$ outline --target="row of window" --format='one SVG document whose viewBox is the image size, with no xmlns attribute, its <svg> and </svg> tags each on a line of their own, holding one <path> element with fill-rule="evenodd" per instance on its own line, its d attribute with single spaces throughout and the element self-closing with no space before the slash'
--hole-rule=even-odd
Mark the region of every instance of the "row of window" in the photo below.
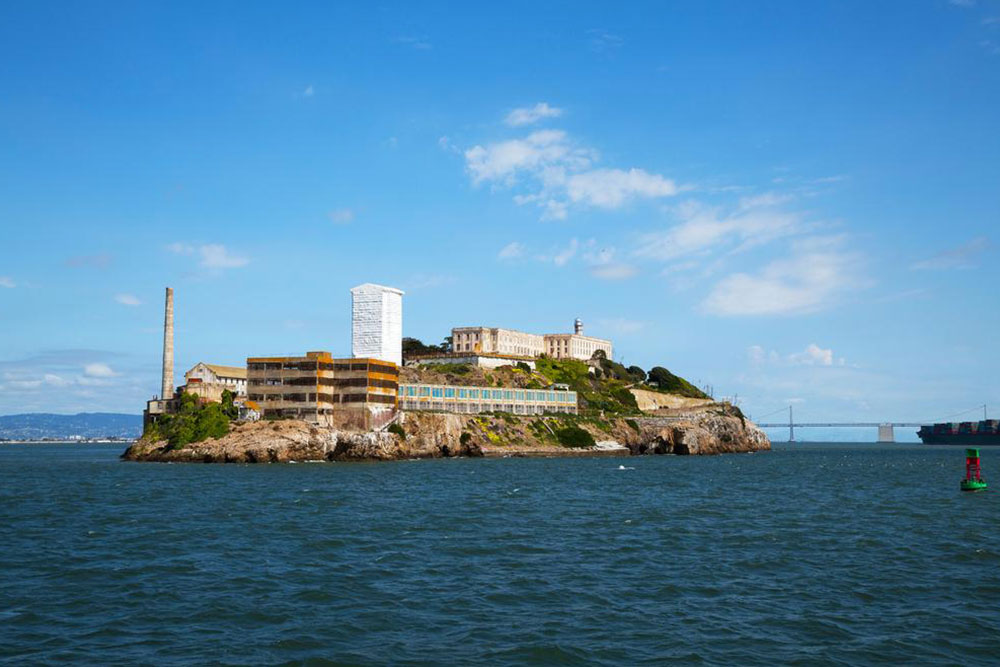
<svg viewBox="0 0 1000 667">
<path fill-rule="evenodd" d="M 402 385 L 399 390 L 400 397 L 422 397 L 479 400 L 507 400 L 556 403 L 576 403 L 576 393 L 567 391 L 540 391 L 528 390 L 445 387 Z"/>
<path fill-rule="evenodd" d="M 253 401 L 264 402 L 274 402 L 279 401 L 301 403 L 325 403 L 329 404 L 348 403 L 373 403 L 396 404 L 396 397 L 391 395 L 371 394 L 360 393 L 354 394 L 299 393 L 290 393 L 288 394 L 249 394 L 248 399 Z"/>
<path fill-rule="evenodd" d="M 529 404 L 505 403 L 494 403 L 490 402 L 480 403 L 458 403 L 442 401 L 434 401 L 424 402 L 412 400 L 401 400 L 400 406 L 403 410 L 448 412 L 470 414 L 485 412 L 504 412 L 513 414 L 536 415 L 555 413 L 576 414 L 578 408 L 574 405 L 558 405 L 548 406 Z"/>
<path fill-rule="evenodd" d="M 366 377 L 358 378 L 333 378 L 309 376 L 304 377 L 282 378 L 256 378 L 250 381 L 250 386 L 254 387 L 265 386 L 315 386 L 319 385 L 330 387 L 375 387 L 396 390 L 399 384 L 392 380 L 370 379 Z"/>
<path fill-rule="evenodd" d="M 377 363 L 357 362 L 338 362 L 295 361 L 291 362 L 260 362 L 248 363 L 248 370 L 255 371 L 271 370 L 326 371 L 364 371 L 394 375 L 399 373 L 396 367 Z"/>
</svg>

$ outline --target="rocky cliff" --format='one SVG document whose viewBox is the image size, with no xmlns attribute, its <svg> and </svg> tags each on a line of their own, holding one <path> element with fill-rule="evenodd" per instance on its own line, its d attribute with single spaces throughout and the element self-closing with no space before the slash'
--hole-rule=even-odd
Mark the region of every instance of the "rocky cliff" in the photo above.
<svg viewBox="0 0 1000 667">
<path fill-rule="evenodd" d="M 414 412 L 402 413 L 394 432 L 353 432 L 324 428 L 297 421 L 271 421 L 235 425 L 226 436 L 170 449 L 166 442 L 141 439 L 128 448 L 121 458 L 137 461 L 218 462 L 358 461 L 461 456 L 576 456 L 665 454 L 700 455 L 770 450 L 768 436 L 726 404 L 713 404 L 681 417 L 600 418 L 568 415 L 537 417 L 506 415 L 466 415 Z M 584 431 L 584 446 L 563 436 Z"/>
</svg>

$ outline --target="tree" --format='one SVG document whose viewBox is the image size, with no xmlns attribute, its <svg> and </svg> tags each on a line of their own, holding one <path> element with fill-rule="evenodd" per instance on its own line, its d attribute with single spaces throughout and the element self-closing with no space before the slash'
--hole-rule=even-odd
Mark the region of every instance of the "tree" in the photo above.
<svg viewBox="0 0 1000 667">
<path fill-rule="evenodd" d="M 646 372 L 640 367 L 634 365 L 629 367 L 628 367 L 627 371 L 630 377 L 636 382 L 640 383 L 645 381 L 647 377 Z"/>
<path fill-rule="evenodd" d="M 225 389 L 222 394 L 221 408 L 223 413 L 228 419 L 233 420 L 237 419 L 239 413 L 238 409 L 234 404 L 234 395 L 230 390 Z"/>
<path fill-rule="evenodd" d="M 596 349 L 593 353 L 591 357 L 592 360 L 602 360 L 607 359 L 606 352 L 602 349 Z"/>
</svg>

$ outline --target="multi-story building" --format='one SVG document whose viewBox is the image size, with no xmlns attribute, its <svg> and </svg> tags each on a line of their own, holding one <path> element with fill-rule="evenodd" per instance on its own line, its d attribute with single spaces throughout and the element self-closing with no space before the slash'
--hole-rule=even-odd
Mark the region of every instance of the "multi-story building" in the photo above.
<svg viewBox="0 0 1000 667">
<path fill-rule="evenodd" d="M 481 327 L 461 327 L 452 329 L 452 349 L 454 353 L 479 353 L 529 357 L 537 357 L 545 352 L 545 340 L 542 335 L 532 334 L 510 329 Z"/>
<path fill-rule="evenodd" d="M 544 354 L 554 358 L 573 358 L 588 361 L 597 350 L 603 350 L 608 359 L 613 357 L 612 341 L 583 335 L 583 323 L 578 318 L 574 323 L 574 333 L 552 334 L 532 334 L 510 329 L 479 327 L 460 327 L 452 329 L 452 345 L 454 354 L 473 353 L 537 357 Z"/>
<path fill-rule="evenodd" d="M 186 382 L 183 391 L 195 394 L 205 400 L 216 401 L 221 401 L 223 391 L 228 390 L 238 397 L 245 397 L 247 393 L 247 372 L 245 367 L 227 366 L 200 362 L 184 374 Z"/>
<path fill-rule="evenodd" d="M 329 352 L 317 351 L 298 357 L 251 357 L 247 359 L 248 399 L 258 405 L 263 419 L 288 418 L 299 419 L 326 426 L 365 429 L 380 427 L 391 419 L 396 409 L 399 373 L 395 364 L 372 358 L 335 359 Z"/>
<path fill-rule="evenodd" d="M 404 384 L 399 386 L 399 405 L 402 410 L 426 410 L 473 414 L 483 412 L 506 412 L 515 414 L 578 413 L 577 393 L 563 387 L 541 390 L 513 388 L 474 387 L 420 384 Z"/>
<path fill-rule="evenodd" d="M 371 283 L 365 283 L 351 289 L 352 299 L 352 355 L 356 358 L 373 358 L 392 363 L 397 366 L 402 365 L 402 297 L 404 293 L 400 290 Z"/>
</svg>

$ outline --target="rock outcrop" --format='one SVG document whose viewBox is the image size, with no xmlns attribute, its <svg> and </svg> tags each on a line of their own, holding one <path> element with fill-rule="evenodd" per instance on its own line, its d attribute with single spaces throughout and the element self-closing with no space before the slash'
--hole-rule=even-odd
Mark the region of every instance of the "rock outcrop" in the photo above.
<svg viewBox="0 0 1000 667">
<path fill-rule="evenodd" d="M 661 417 L 611 418 L 564 416 L 467 415 L 414 412 L 402 413 L 393 431 L 360 432 L 331 429 L 291 420 L 236 424 L 227 435 L 171 449 L 165 441 L 138 440 L 122 455 L 123 459 L 137 461 L 215 462 L 365 461 L 462 456 L 575 456 L 660 454 L 703 455 L 770 450 L 770 442 L 764 433 L 727 404 L 713 404 L 683 417 Z M 559 431 L 571 426 L 587 430 L 595 444 L 591 447 L 568 448 L 560 444 Z"/>
</svg>

